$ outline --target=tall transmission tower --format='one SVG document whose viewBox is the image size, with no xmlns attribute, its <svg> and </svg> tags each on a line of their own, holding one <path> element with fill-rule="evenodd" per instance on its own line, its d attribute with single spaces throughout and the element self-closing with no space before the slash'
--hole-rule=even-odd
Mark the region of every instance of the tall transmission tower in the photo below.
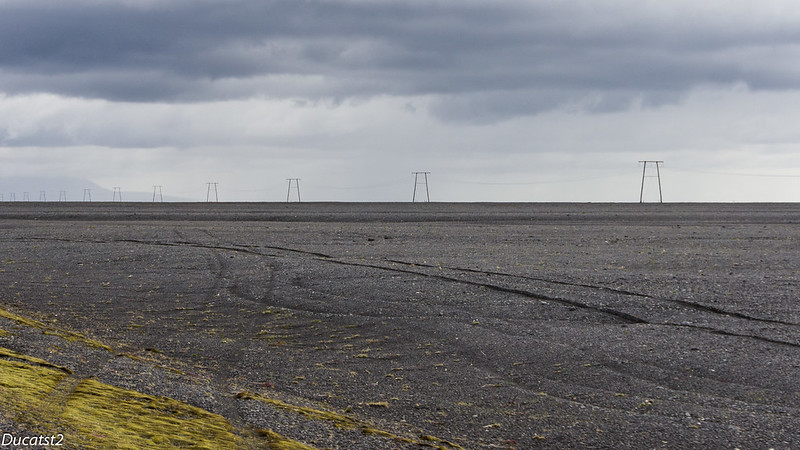
<svg viewBox="0 0 800 450">
<path fill-rule="evenodd" d="M 119 202 L 122 202 L 121 187 L 113 187 L 113 194 L 112 201 L 117 201 L 117 197 Z"/>
<path fill-rule="evenodd" d="M 643 201 L 643 194 L 645 182 L 647 167 L 648 164 L 652 164 L 655 165 L 657 177 L 659 193 L 659 203 L 663 203 L 663 198 L 662 193 L 660 173 L 660 165 L 663 164 L 663 161 L 649 160 L 638 161 L 643 164 L 642 181 L 640 192 L 640 203 L 644 202 Z"/>
<path fill-rule="evenodd" d="M 42 191 L 44 190 L 40 191 L 39 201 L 42 202 L 46 202 L 46 191 Z"/>
<path fill-rule="evenodd" d="M 290 200 L 290 196 L 291 192 L 292 184 L 294 184 L 296 188 L 297 202 L 301 202 L 300 193 L 299 183 L 300 179 L 298 178 L 287 178 L 288 184 L 287 196 L 287 200 L 285 201 L 289 202 Z"/>
<path fill-rule="evenodd" d="M 67 197 L 66 192 L 65 190 L 60 190 L 59 193 L 59 201 L 67 201 Z"/>
<path fill-rule="evenodd" d="M 156 202 L 156 198 L 158 197 L 160 202 L 163 202 L 163 198 L 162 187 L 161 185 L 154 185 L 153 188 L 153 200 L 154 204 Z"/>
<path fill-rule="evenodd" d="M 92 200 L 91 193 L 91 189 L 87 188 L 86 187 L 83 191 L 83 201 L 86 202 L 86 201 L 91 202 Z"/>
<path fill-rule="evenodd" d="M 9 201 L 16 201 L 16 199 L 15 192 L 11 192 L 10 194 L 9 192 Z"/>
<path fill-rule="evenodd" d="M 211 195 L 212 185 L 213 187 L 214 197 L 214 201 L 218 203 L 218 182 L 207 182 L 207 198 L 206 202 L 210 202 L 211 200 Z"/>
<path fill-rule="evenodd" d="M 428 175 L 431 172 L 411 172 L 415 175 L 414 188 L 412 198 L 412 202 L 416 201 L 417 186 L 424 183 L 425 188 L 426 198 L 427 202 L 431 202 L 430 201 L 428 182 Z"/>
<path fill-rule="evenodd" d="M 23 201 L 28 201 L 30 200 L 29 196 L 29 192 L 23 192 Z"/>
</svg>

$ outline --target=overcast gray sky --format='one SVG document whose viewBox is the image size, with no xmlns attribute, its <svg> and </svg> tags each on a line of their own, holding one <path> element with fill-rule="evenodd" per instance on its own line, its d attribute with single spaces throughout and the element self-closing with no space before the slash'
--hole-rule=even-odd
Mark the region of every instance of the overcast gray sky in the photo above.
<svg viewBox="0 0 800 450">
<path fill-rule="evenodd" d="M 152 185 L 162 185 L 164 195 L 205 201 L 207 182 L 218 182 L 220 201 L 280 201 L 286 198 L 287 178 L 299 178 L 303 201 L 410 201 L 415 171 L 428 171 L 432 201 L 638 201 L 642 170 L 639 160 L 664 160 L 661 171 L 665 201 L 800 201 L 800 4 L 794 0 L 715 1 L 569 0 L 491 1 L 273 0 L 0 0 L 0 189 L 15 190 L 57 189 L 40 180 L 70 177 L 103 187 L 152 193 Z M 657 199 L 656 179 L 647 177 L 645 200 Z"/>
</svg>

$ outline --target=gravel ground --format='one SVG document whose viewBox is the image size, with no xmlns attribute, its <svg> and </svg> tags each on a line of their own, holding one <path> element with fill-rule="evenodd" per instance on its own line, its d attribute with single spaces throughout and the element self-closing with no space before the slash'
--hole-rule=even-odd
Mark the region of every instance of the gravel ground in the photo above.
<svg viewBox="0 0 800 450">
<path fill-rule="evenodd" d="M 168 396 L 222 415 L 238 428 L 265 428 L 319 448 L 416 448 L 421 444 L 469 448 L 800 448 L 800 283 L 800 205 L 787 204 L 257 204 L 17 203 L 0 203 L 0 308 L 97 340 L 113 348 L 112 352 L 22 327 L 0 318 L 0 346 L 70 368 L 78 375 L 150 394 Z M 23 430 L 26 424 L 0 414 L 0 429 Z M 308 411 L 335 412 L 323 418 Z"/>
</svg>

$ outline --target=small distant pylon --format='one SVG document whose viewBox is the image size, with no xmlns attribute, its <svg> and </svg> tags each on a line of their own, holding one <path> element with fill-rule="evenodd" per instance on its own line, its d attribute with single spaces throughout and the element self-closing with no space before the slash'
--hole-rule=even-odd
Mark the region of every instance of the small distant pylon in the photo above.
<svg viewBox="0 0 800 450">
<path fill-rule="evenodd" d="M 10 194 L 9 192 L 9 201 L 16 201 L 15 192 L 11 192 Z"/>
<path fill-rule="evenodd" d="M 122 202 L 121 187 L 113 187 L 113 194 L 112 201 L 117 201 Z"/>
<path fill-rule="evenodd" d="M 287 178 L 288 183 L 287 198 L 287 202 L 291 201 L 290 200 L 291 188 L 293 183 L 295 184 L 297 197 L 297 202 L 301 201 L 300 197 L 299 178 Z"/>
<path fill-rule="evenodd" d="M 206 202 L 211 202 L 211 193 L 212 187 L 213 185 L 214 198 L 214 202 L 218 202 L 218 182 L 207 182 L 207 197 Z"/>
<path fill-rule="evenodd" d="M 39 200 L 41 202 L 46 202 L 46 191 L 40 191 Z"/>
<path fill-rule="evenodd" d="M 29 194 L 29 192 L 23 192 L 23 201 L 30 201 Z"/>
<path fill-rule="evenodd" d="M 65 190 L 60 190 L 59 193 L 59 201 L 67 201 L 67 197 L 66 192 Z"/>
<path fill-rule="evenodd" d="M 91 202 L 92 200 L 91 193 L 91 189 L 87 188 L 86 187 L 83 191 L 83 201 L 86 202 L 86 201 Z"/>
<path fill-rule="evenodd" d="M 648 163 L 654 164 L 656 168 L 656 176 L 658 181 L 659 197 L 659 203 L 663 203 L 663 199 L 661 186 L 660 169 L 660 165 L 663 164 L 663 161 L 649 160 L 638 161 L 643 164 L 642 180 L 640 192 L 640 203 L 643 203 L 643 194 L 647 167 Z"/>
<path fill-rule="evenodd" d="M 417 186 L 424 183 L 427 203 L 431 201 L 430 200 L 428 182 L 428 175 L 431 172 L 412 172 L 415 177 L 414 185 L 414 189 L 412 197 L 412 202 L 416 201 Z"/>
<path fill-rule="evenodd" d="M 154 204 L 156 202 L 156 198 L 159 198 L 159 202 L 163 202 L 163 199 L 162 186 L 158 185 L 154 185 L 153 188 L 154 189 L 153 194 L 153 200 Z"/>
</svg>

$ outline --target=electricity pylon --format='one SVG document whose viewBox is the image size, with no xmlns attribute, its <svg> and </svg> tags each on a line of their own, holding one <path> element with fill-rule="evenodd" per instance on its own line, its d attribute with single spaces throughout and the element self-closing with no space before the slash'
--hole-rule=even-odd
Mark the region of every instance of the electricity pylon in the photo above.
<svg viewBox="0 0 800 450">
<path fill-rule="evenodd" d="M 207 198 L 206 202 L 210 202 L 212 185 L 213 186 L 214 196 L 214 201 L 218 203 L 218 182 L 208 182 L 207 185 Z"/>
<path fill-rule="evenodd" d="M 162 186 L 158 185 L 154 185 L 153 188 L 154 188 L 153 195 L 153 202 L 156 202 L 157 195 L 158 197 L 160 202 L 163 202 L 163 199 Z"/>
<path fill-rule="evenodd" d="M 411 172 L 415 175 L 414 188 L 412 198 L 412 202 L 416 202 L 416 196 L 417 186 L 420 184 L 424 184 L 425 188 L 427 202 L 430 202 L 428 182 L 428 175 L 431 172 Z M 423 177 L 420 180 L 420 175 Z"/>
<path fill-rule="evenodd" d="M 289 202 L 290 200 L 291 188 L 293 183 L 295 184 L 297 197 L 297 202 L 301 202 L 300 195 L 299 183 L 300 179 L 298 178 L 287 178 L 288 184 L 287 196 L 287 200 L 285 201 Z"/>
<path fill-rule="evenodd" d="M 643 201 L 643 193 L 646 175 L 646 171 L 648 163 L 652 163 L 655 164 L 657 174 L 659 193 L 659 203 L 663 203 L 663 199 L 661 186 L 660 169 L 659 171 L 660 164 L 663 164 L 663 161 L 648 160 L 638 161 L 643 164 L 643 168 L 642 181 L 640 193 L 640 203 L 644 202 Z"/>
</svg>

